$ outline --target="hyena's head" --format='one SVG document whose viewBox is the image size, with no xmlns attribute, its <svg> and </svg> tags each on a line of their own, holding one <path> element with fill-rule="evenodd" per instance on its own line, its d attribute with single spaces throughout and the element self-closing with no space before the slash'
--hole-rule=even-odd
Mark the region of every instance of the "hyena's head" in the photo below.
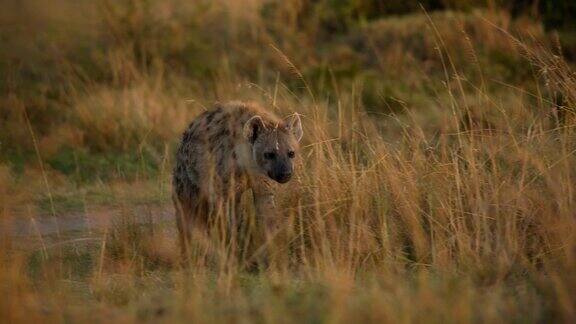
<svg viewBox="0 0 576 324">
<path fill-rule="evenodd" d="M 265 174 L 270 178 L 280 183 L 285 183 L 289 181 L 294 171 L 293 163 L 298 153 L 299 143 L 303 135 L 303 132 L 300 118 L 298 114 L 294 114 L 276 125 L 265 124 L 263 120 L 260 116 L 255 116 L 248 120 L 244 126 L 244 135 L 248 140 L 251 145 L 252 152 L 252 156 L 261 173 Z"/>
</svg>

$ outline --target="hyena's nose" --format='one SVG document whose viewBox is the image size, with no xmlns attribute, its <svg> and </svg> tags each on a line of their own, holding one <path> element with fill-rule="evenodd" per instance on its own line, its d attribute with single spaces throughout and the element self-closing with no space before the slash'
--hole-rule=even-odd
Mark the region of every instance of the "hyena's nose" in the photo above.
<svg viewBox="0 0 576 324">
<path fill-rule="evenodd" d="M 275 180 L 280 183 L 285 183 L 289 181 L 292 175 L 292 172 L 290 171 L 286 171 L 278 173 Z"/>
</svg>

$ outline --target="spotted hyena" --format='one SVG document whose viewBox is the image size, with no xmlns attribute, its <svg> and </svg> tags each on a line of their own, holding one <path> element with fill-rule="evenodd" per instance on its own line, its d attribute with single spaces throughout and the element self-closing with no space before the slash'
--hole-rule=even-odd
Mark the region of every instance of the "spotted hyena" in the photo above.
<svg viewBox="0 0 576 324">
<path fill-rule="evenodd" d="M 225 104 L 218 104 L 211 110 L 204 112 L 194 120 L 183 134 L 177 153 L 175 168 L 173 174 L 173 196 L 182 252 L 186 254 L 186 249 L 191 241 L 192 233 L 200 233 L 205 231 L 212 220 L 211 215 L 226 210 L 235 217 L 227 217 L 228 228 L 234 228 L 238 211 L 231 213 L 229 206 L 239 206 L 239 199 L 243 192 L 252 189 L 257 217 L 264 223 L 267 235 L 271 233 L 276 225 L 274 196 L 278 183 L 282 184 L 289 181 L 294 171 L 294 162 L 303 133 L 299 116 L 295 114 L 283 120 L 254 103 L 232 102 Z"/>
</svg>

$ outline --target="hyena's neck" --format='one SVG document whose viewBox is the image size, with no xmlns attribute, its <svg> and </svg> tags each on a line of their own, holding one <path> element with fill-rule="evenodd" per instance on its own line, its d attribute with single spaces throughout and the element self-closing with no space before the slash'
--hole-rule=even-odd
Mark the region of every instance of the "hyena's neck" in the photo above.
<svg viewBox="0 0 576 324">
<path fill-rule="evenodd" d="M 250 175 L 255 175 L 259 172 L 258 167 L 254 159 L 251 146 L 247 141 L 245 142 L 243 141 L 237 144 L 236 144 L 234 149 L 237 160 L 236 159 L 237 166 L 240 170 L 245 172 Z"/>
</svg>

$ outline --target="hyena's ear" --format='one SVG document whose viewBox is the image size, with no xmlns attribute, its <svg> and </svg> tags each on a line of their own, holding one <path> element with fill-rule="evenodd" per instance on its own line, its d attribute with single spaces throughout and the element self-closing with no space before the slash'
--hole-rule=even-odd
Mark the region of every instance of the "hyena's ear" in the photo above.
<svg viewBox="0 0 576 324">
<path fill-rule="evenodd" d="M 298 113 L 294 113 L 294 114 L 288 117 L 284 120 L 285 127 L 292 133 L 298 142 L 302 139 L 303 135 L 303 131 L 300 117 Z"/>
<path fill-rule="evenodd" d="M 254 143 L 259 134 L 266 129 L 266 128 L 262 119 L 260 116 L 257 115 L 252 117 L 244 124 L 243 130 L 243 134 L 245 137 L 250 143 Z"/>
</svg>

